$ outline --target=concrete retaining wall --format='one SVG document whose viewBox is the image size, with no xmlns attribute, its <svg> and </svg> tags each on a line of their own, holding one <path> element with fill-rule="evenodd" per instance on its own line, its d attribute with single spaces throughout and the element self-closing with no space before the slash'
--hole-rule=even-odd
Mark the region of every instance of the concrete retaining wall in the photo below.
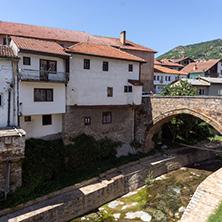
<svg viewBox="0 0 222 222">
<path fill-rule="evenodd" d="M 214 157 L 214 153 L 206 151 L 189 149 L 184 149 L 170 154 L 166 157 L 160 156 L 145 158 L 140 160 L 115 169 L 113 169 L 104 174 L 100 175 L 100 177 L 94 178 L 89 181 L 84 181 L 83 183 L 75 185 L 37 199 L 29 202 L 29 204 L 19 206 L 14 209 L 7 209 L 0 212 L 0 222 L 8 221 L 10 222 L 21 221 L 25 222 L 38 221 L 44 222 L 56 221 L 60 222 L 67 221 L 84 214 L 110 201 L 119 197 L 144 185 L 144 181 L 147 175 L 149 170 L 153 171 L 153 175 L 156 177 L 167 172 L 174 170 L 192 163 L 202 161 Z"/>
</svg>

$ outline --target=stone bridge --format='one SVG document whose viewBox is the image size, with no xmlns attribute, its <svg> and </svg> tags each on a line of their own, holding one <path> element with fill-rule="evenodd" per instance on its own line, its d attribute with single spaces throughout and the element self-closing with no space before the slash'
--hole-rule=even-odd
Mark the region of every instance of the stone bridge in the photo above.
<svg viewBox="0 0 222 222">
<path fill-rule="evenodd" d="M 201 119 L 209 124 L 214 128 L 222 135 L 222 98 L 220 97 L 191 96 L 172 97 L 160 96 L 147 96 L 142 98 L 143 104 L 144 104 L 142 108 L 138 108 L 135 113 L 135 119 L 136 117 L 135 126 L 135 139 L 143 144 L 144 144 L 144 152 L 147 152 L 155 146 L 152 140 L 153 135 L 157 133 L 161 133 L 161 126 L 170 120 L 174 117 L 180 114 L 189 114 L 197 117 Z"/>
</svg>

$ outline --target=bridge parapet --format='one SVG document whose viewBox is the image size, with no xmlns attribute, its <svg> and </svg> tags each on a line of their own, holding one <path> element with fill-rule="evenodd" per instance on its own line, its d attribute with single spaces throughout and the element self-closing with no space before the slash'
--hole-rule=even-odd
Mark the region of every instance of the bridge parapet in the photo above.
<svg viewBox="0 0 222 222">
<path fill-rule="evenodd" d="M 215 128 L 218 132 L 222 134 L 222 97 L 198 96 L 161 96 L 146 96 L 142 98 L 143 106 L 140 110 L 137 111 L 136 120 L 136 139 L 144 144 L 144 152 L 149 151 L 153 146 L 152 137 L 155 133 L 159 133 L 161 130 L 161 126 L 175 116 L 181 114 L 189 114 L 197 117 L 208 123 Z"/>
</svg>

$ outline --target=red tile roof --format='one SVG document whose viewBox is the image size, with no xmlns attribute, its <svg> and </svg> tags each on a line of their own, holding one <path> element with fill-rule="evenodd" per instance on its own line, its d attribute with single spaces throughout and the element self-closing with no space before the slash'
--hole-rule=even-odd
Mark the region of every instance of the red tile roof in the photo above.
<svg viewBox="0 0 222 222">
<path fill-rule="evenodd" d="M 25 24 L 8 22 L 0 21 L 0 34 L 6 34 L 14 36 L 25 37 L 35 38 L 49 40 L 58 41 L 62 41 L 75 43 L 84 42 L 88 42 L 100 44 L 105 44 L 112 45 L 118 47 L 122 49 L 127 49 L 147 51 L 155 53 L 156 51 L 140 45 L 127 40 L 126 41 L 126 45 L 122 45 L 120 42 L 120 39 L 107 37 L 96 36 L 80 31 L 67 30 L 63 29 L 47 27 L 38 26 Z"/>
<path fill-rule="evenodd" d="M 89 43 L 80 43 L 68 48 L 66 51 L 71 53 L 75 53 L 82 54 L 98 56 L 111 58 L 115 58 L 119 59 L 135 61 L 141 62 L 145 62 L 147 61 L 143 59 L 125 52 L 115 48 L 108 45 L 97 44 Z"/>
<path fill-rule="evenodd" d="M 149 48 L 135 43 L 128 40 L 126 40 L 126 44 L 124 45 L 121 43 L 119 38 L 114 38 L 108 37 L 96 36 L 99 38 L 106 41 L 109 41 L 112 46 L 119 47 L 121 49 L 137 50 L 146 51 L 154 53 L 156 53 L 158 52 L 154 50 Z"/>
<path fill-rule="evenodd" d="M 38 40 L 29 38 L 25 38 L 17 37 L 12 36 L 11 39 L 21 51 L 31 51 L 47 53 L 52 54 L 62 55 L 69 56 L 69 54 L 65 52 L 64 48 L 58 44 L 54 42 L 46 41 L 42 40 Z"/>
<path fill-rule="evenodd" d="M 176 63 L 184 60 L 189 59 L 193 61 L 194 61 L 194 60 L 188 57 L 183 57 L 179 59 L 171 59 L 172 62 L 176 62 Z"/>
<path fill-rule="evenodd" d="M 177 67 L 182 67 L 180 68 L 185 67 L 183 65 L 176 63 L 172 62 L 168 59 L 163 59 L 159 60 L 155 59 L 154 62 L 155 65 L 169 66 L 174 67 L 172 66 Z"/>
<path fill-rule="evenodd" d="M 7 46 L 3 45 L 0 45 L 0 57 L 7 58 L 19 58 L 16 56 L 15 55 L 12 49 Z"/>
<path fill-rule="evenodd" d="M 189 73 L 194 73 L 205 72 L 220 61 L 222 60 L 220 59 L 213 59 L 215 60 L 210 60 L 202 62 L 199 62 L 191 63 L 184 67 L 181 71 Z"/>
<path fill-rule="evenodd" d="M 154 74 L 156 71 L 156 73 L 171 74 L 184 75 L 188 75 L 188 73 L 184 72 L 171 69 L 158 65 L 154 65 Z"/>
</svg>

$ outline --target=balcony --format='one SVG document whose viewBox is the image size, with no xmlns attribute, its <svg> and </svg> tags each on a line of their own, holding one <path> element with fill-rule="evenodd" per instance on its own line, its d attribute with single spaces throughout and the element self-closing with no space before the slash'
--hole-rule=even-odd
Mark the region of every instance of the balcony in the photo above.
<svg viewBox="0 0 222 222">
<path fill-rule="evenodd" d="M 43 71 L 39 70 L 25 69 L 19 69 L 19 80 L 24 81 L 37 81 L 62 83 L 67 83 L 69 80 L 69 73 L 61 72 Z"/>
</svg>

